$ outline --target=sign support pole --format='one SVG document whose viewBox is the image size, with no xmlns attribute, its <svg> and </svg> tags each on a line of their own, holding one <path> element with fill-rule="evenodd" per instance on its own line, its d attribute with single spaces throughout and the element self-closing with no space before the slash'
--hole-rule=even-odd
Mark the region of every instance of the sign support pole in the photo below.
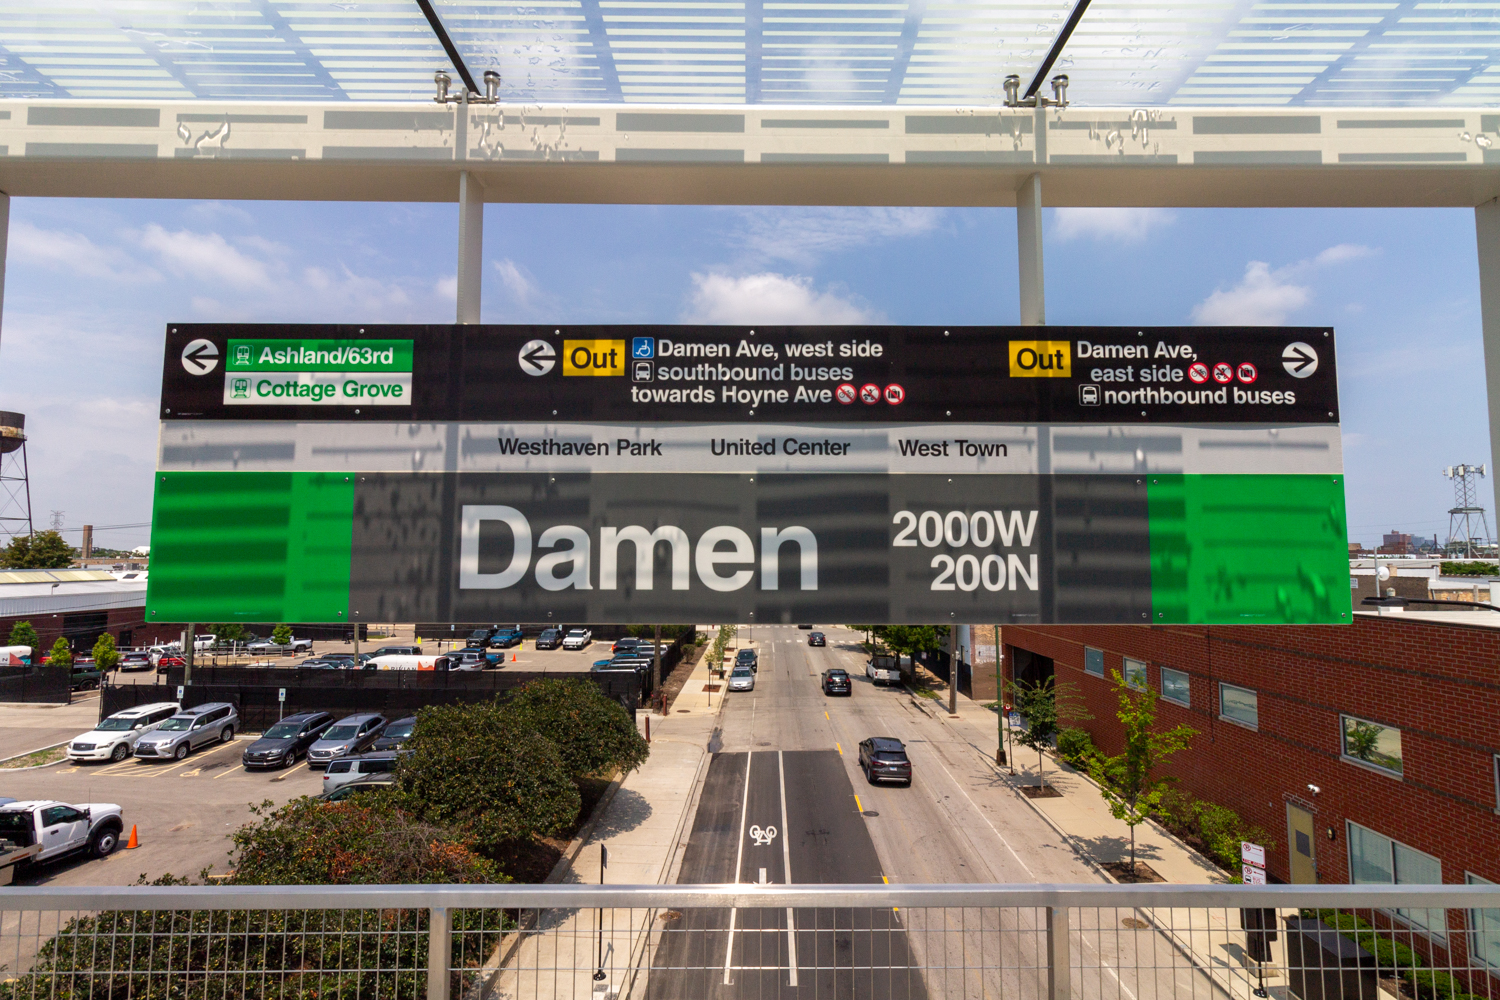
<svg viewBox="0 0 1500 1000">
<path fill-rule="evenodd" d="M 1500 457 L 1500 200 L 1492 200 L 1475 207 L 1475 218 L 1479 273 L 1482 334 L 1483 338 L 1492 463 Z M 1500 468 L 1500 464 L 1492 464 L 1491 469 Z"/>
<path fill-rule="evenodd" d="M 661 628 L 659 624 L 654 626 L 653 659 L 653 678 L 652 695 L 653 699 L 660 697 L 662 680 L 661 663 Z"/>
<path fill-rule="evenodd" d="M 1016 193 L 1019 278 L 1020 322 L 1023 326 L 1045 326 L 1041 179 L 1039 174 L 1030 174 L 1021 184 Z"/>
<path fill-rule="evenodd" d="M 484 194 L 482 185 L 471 172 L 464 171 L 459 174 L 459 225 L 457 271 L 457 324 L 476 324 L 480 322 L 483 263 L 483 220 Z M 464 106 L 459 113 L 467 111 Z"/>
<path fill-rule="evenodd" d="M 949 632 L 949 712 L 950 716 L 957 716 L 957 695 L 959 664 L 959 647 L 956 642 L 957 625 L 949 625 Z"/>
</svg>

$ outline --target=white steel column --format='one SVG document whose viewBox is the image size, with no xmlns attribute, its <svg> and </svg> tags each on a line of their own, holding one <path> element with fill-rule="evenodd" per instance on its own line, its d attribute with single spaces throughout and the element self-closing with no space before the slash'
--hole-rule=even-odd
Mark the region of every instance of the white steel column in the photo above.
<svg viewBox="0 0 1500 1000">
<path fill-rule="evenodd" d="M 1490 474 L 1492 479 L 1500 465 L 1500 394 L 1500 200 L 1492 200 L 1475 208 L 1475 216 L 1479 271 L 1482 333 L 1484 350 L 1491 456 Z"/>
<path fill-rule="evenodd" d="M 8 220 L 10 204 L 10 195 L 0 191 L 0 324 L 3 324 L 3 309 L 5 268 L 7 256 Z M 3 325 L 0 325 L 0 339 L 3 339 Z"/>
<path fill-rule="evenodd" d="M 477 177 L 466 171 L 459 174 L 459 222 L 457 276 L 457 324 L 479 324 L 481 310 L 481 285 L 483 269 L 483 221 L 484 199 L 483 188 Z"/>
<path fill-rule="evenodd" d="M 1016 204 L 1020 290 L 1020 322 L 1022 326 L 1045 325 L 1042 222 L 1041 179 L 1039 174 L 1032 174 L 1024 180 L 1017 190 Z"/>
</svg>

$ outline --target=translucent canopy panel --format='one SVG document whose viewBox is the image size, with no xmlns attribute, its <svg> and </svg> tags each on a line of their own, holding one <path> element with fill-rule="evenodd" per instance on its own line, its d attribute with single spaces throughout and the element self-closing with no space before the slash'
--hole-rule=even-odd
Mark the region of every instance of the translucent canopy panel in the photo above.
<svg viewBox="0 0 1500 1000">
<path fill-rule="evenodd" d="M 1077 0 L 911 0 L 886 2 L 743 0 L 549 0 L 435 0 L 433 5 L 475 79 L 489 68 L 502 73 L 502 99 L 519 103 L 605 103 L 997 106 L 1006 74 L 1031 81 Z M 1500 1 L 1439 2 L 1094 0 L 1054 68 L 1071 76 L 1070 98 L 1079 106 L 1275 105 L 1409 107 L 1449 104 L 1488 107 L 1500 102 Z M 0 98 L 289 101 L 428 101 L 434 70 L 453 68 L 416 0 L 0 0 Z"/>
</svg>

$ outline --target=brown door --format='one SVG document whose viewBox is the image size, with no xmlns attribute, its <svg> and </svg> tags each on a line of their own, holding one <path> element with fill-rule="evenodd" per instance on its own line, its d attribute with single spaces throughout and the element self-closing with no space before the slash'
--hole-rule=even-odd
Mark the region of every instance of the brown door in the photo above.
<svg viewBox="0 0 1500 1000">
<path fill-rule="evenodd" d="M 1290 882 L 1295 883 L 1309 884 L 1318 882 L 1315 853 L 1314 818 L 1311 812 L 1295 804 L 1287 803 L 1288 840 L 1290 864 Z"/>
</svg>

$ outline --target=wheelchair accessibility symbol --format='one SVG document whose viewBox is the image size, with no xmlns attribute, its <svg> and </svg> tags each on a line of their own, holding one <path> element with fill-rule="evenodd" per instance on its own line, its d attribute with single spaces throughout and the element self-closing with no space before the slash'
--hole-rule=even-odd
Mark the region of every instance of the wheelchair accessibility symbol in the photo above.
<svg viewBox="0 0 1500 1000">
<path fill-rule="evenodd" d="M 774 825 L 763 828 L 758 825 L 753 825 L 748 830 L 749 834 L 755 842 L 756 846 L 766 846 L 770 845 L 777 835 L 777 829 Z"/>
</svg>

